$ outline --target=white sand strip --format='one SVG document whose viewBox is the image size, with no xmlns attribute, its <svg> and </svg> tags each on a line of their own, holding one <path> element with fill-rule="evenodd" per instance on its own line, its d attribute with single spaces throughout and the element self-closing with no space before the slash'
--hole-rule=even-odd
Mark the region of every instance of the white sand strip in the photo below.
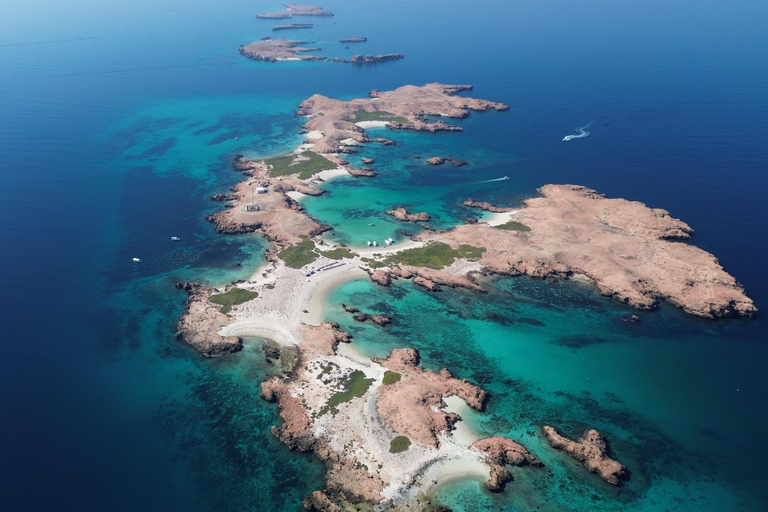
<svg viewBox="0 0 768 512">
<path fill-rule="evenodd" d="M 354 124 L 357 126 L 364 129 L 382 127 L 388 126 L 391 123 L 387 121 L 361 121 Z"/>
<path fill-rule="evenodd" d="M 511 210 L 513 211 L 498 213 L 491 213 L 482 221 L 491 226 L 496 226 L 501 225 L 513 220 L 513 216 L 519 212 L 519 210 Z"/>
</svg>

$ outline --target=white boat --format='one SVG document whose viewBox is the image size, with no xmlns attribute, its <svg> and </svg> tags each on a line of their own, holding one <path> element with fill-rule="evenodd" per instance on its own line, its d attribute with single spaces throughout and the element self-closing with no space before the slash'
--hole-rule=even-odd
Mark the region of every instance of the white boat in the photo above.
<svg viewBox="0 0 768 512">
<path fill-rule="evenodd" d="M 378 246 L 378 243 L 375 241 L 373 241 L 372 244 L 374 247 Z"/>
<path fill-rule="evenodd" d="M 179 241 L 181 240 L 180 237 L 172 236 L 171 239 L 173 241 Z"/>
<path fill-rule="evenodd" d="M 367 246 L 371 246 L 372 245 L 371 241 L 367 241 Z"/>
<path fill-rule="evenodd" d="M 132 261 L 136 263 L 140 263 L 142 261 L 138 258 L 134 257 L 133 259 L 132 257 Z"/>
</svg>

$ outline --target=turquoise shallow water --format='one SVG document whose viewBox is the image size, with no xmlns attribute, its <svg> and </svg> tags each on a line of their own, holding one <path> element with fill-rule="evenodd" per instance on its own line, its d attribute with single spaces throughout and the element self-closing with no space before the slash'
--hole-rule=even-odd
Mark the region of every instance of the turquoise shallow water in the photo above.
<svg viewBox="0 0 768 512">
<path fill-rule="evenodd" d="M 628 321 L 636 311 L 600 297 L 589 284 L 569 282 L 551 283 L 524 278 L 493 280 L 490 294 L 480 299 L 471 292 L 448 290 L 433 295 L 402 282 L 387 290 L 364 280 L 350 283 L 331 293 L 329 317 L 354 334 L 356 346 L 367 355 L 383 357 L 390 349 L 405 345 L 419 349 L 428 368 L 447 367 L 455 374 L 479 383 L 493 394 L 485 413 L 474 413 L 465 421 L 481 435 L 505 434 L 521 442 L 544 461 L 547 469 L 519 469 L 504 495 L 490 495 L 475 484 L 459 483 L 439 492 L 438 499 L 464 510 L 481 510 L 476 499 L 485 500 L 491 508 L 512 506 L 517 510 L 701 510 L 702 502 L 726 510 L 755 507 L 760 498 L 748 492 L 751 470 L 761 456 L 748 440 L 752 424 L 763 415 L 752 406 L 765 384 L 764 378 L 747 377 L 749 367 L 758 370 L 765 349 L 750 342 L 750 325 L 722 327 L 691 319 L 672 307 L 641 315 L 640 324 Z M 577 437 L 585 428 L 597 428 L 609 438 L 614 453 L 632 471 L 628 484 L 617 490 L 547 447 L 539 429 L 546 423 Z M 394 324 L 386 329 L 357 324 L 337 305 L 343 302 L 365 310 L 394 315 Z M 709 459 L 713 445 L 733 455 L 713 466 Z"/>
<path fill-rule="evenodd" d="M 404 52 L 406 59 L 380 66 L 347 66 L 328 63 L 257 64 L 237 56 L 237 46 L 267 34 L 272 23 L 254 19 L 255 12 L 279 8 L 270 2 L 115 1 L 12 5 L 0 19 L 0 279 L 7 290 L 2 296 L 0 379 L 1 488 L 4 508 L 21 510 L 296 510 L 303 496 L 322 485 L 322 468 L 312 457 L 284 449 L 269 432 L 277 411 L 257 397 L 259 382 L 277 370 L 263 361 L 259 340 L 248 340 L 243 354 L 206 362 L 173 338 L 185 298 L 172 282 L 191 279 L 216 284 L 247 278 L 267 247 L 259 237 L 219 237 L 204 217 L 220 206 L 207 199 L 240 179 L 229 167 L 236 152 L 260 157 L 290 150 L 301 140 L 295 106 L 315 92 L 348 99 L 410 83 L 473 83 L 472 95 L 511 104 L 510 112 L 477 114 L 460 122 L 466 131 L 452 134 L 386 134 L 399 142 L 395 147 L 368 146 L 360 154 L 374 157 L 379 176 L 372 180 L 339 179 L 327 185 L 328 197 L 307 199 L 308 212 L 335 226 L 335 238 L 355 245 L 419 228 L 394 222 L 382 211 L 400 205 L 433 215 L 432 226 L 447 227 L 471 213 L 458 204 L 467 196 L 513 205 L 547 182 L 577 183 L 668 210 L 696 228 L 695 243 L 716 254 L 762 308 L 767 301 L 764 233 L 768 227 L 766 162 L 766 9 L 762 2 L 622 2 L 408 2 L 366 3 L 331 0 L 323 6 L 338 13 L 308 31 L 284 34 L 314 40 L 330 54 L 346 55 L 336 38 L 367 35 L 366 53 Z M 336 309 L 329 314 L 353 332 L 361 351 L 379 356 L 400 345 L 419 347 L 429 368 L 444 366 L 491 389 L 489 411 L 465 418 L 480 434 L 505 433 L 524 443 L 547 463 L 546 470 L 517 470 L 509 492 L 491 496 L 473 481 L 442 488 L 437 499 L 457 510 L 765 510 L 765 447 L 749 441 L 765 418 L 766 322 L 703 322 L 665 306 L 636 325 L 623 321 L 633 312 L 595 295 L 590 286 L 516 279 L 493 282 L 498 290 L 483 297 L 455 290 L 432 296 L 403 283 L 385 291 L 359 281 L 334 292 L 331 305 L 344 301 L 396 316 L 388 331 L 352 324 Z M 548 422 L 573 435 L 590 425 L 604 431 L 633 476 L 621 491 L 608 487 L 542 444 L 537 430 Z M 467 167 L 426 168 L 425 157 L 447 154 L 471 162 Z M 562 137 L 593 119 L 589 137 L 563 144 Z M 478 183 L 508 174 L 510 181 Z"/>
</svg>

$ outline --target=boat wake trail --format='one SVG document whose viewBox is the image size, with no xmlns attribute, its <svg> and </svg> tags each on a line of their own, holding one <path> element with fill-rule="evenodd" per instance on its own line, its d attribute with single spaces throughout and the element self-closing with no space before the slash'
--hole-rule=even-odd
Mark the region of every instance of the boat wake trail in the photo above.
<svg viewBox="0 0 768 512">
<path fill-rule="evenodd" d="M 475 183 L 486 183 L 502 181 L 509 180 L 510 178 L 509 176 L 505 176 L 500 178 L 494 179 L 485 180 L 477 182 Z"/>
<path fill-rule="evenodd" d="M 575 128 L 579 134 L 574 134 L 565 136 L 562 140 L 565 141 L 569 141 L 575 139 L 587 137 L 591 133 L 585 129 L 589 127 L 593 124 L 592 120 L 591 122 L 584 126 Z"/>
</svg>

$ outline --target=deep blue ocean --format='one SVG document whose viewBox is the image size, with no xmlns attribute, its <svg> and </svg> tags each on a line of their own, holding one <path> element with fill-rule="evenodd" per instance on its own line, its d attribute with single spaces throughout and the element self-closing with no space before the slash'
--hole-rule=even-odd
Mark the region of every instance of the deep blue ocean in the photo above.
<svg viewBox="0 0 768 512">
<path fill-rule="evenodd" d="M 340 179 L 326 185 L 329 195 L 306 202 L 309 213 L 335 226 L 338 239 L 359 244 L 374 218 L 378 237 L 402 229 L 380 213 L 395 203 L 430 212 L 437 227 L 447 227 L 470 213 L 458 204 L 467 197 L 513 205 L 546 183 L 573 183 L 668 210 L 697 230 L 692 242 L 715 255 L 762 309 L 756 320 L 702 321 L 665 305 L 636 325 L 622 321 L 633 312 L 578 283 L 548 283 L 522 278 L 491 281 L 492 293 L 482 297 L 455 290 L 432 296 L 401 283 L 388 291 L 355 281 L 333 292 L 330 303 L 347 301 L 394 314 L 396 323 L 387 331 L 352 324 L 333 306 L 328 316 L 353 331 L 362 352 L 379 355 L 399 345 L 420 348 L 427 367 L 445 367 L 488 388 L 494 394 L 487 411 L 465 419 L 479 434 L 506 434 L 524 443 L 548 465 L 543 471 L 519 471 L 505 493 L 491 496 L 475 481 L 458 482 L 439 491 L 436 500 L 456 510 L 755 510 L 768 510 L 766 446 L 760 427 L 768 422 L 768 268 L 764 265 L 768 246 L 768 6 L 765 2 L 556 0 L 532 1 L 322 1 L 337 16 L 312 20 L 314 29 L 280 35 L 314 41 L 329 56 L 349 56 L 354 50 L 336 42 L 339 37 L 369 37 L 361 53 L 405 53 L 403 60 L 371 67 L 324 62 L 267 64 L 248 61 L 237 53 L 238 46 L 268 34 L 274 22 L 255 19 L 256 12 L 280 9 L 279 1 L 47 1 L 33 5 L 14 0 L 0 9 L 0 281 L 5 287 L 0 299 L 0 510 L 51 510 L 298 510 L 303 496 L 322 486 L 323 468 L 312 456 L 288 451 L 268 431 L 279 419 L 274 406 L 258 399 L 259 383 L 275 370 L 263 360 L 258 340 L 248 340 L 242 353 L 218 360 L 203 360 L 173 337 L 186 298 L 173 281 L 192 280 L 221 284 L 250 276 L 268 246 L 261 238 L 217 236 L 204 216 L 220 207 L 207 198 L 238 182 L 230 165 L 234 153 L 263 156 L 291 151 L 302 139 L 295 107 L 314 92 L 347 99 L 404 85 L 434 82 L 474 84 L 472 96 L 509 103 L 511 111 L 476 114 L 461 122 L 463 134 L 393 134 L 398 146 L 365 150 L 379 161 L 375 180 Z M 536 427 L 549 422 L 576 436 L 587 426 L 601 430 L 633 474 L 627 485 L 615 490 L 542 446 Z M 412 155 L 449 154 L 471 162 L 466 168 L 426 169 Z M 562 138 L 591 121 L 589 137 L 563 142 Z M 508 174 L 510 181 L 486 182 Z"/>
</svg>

